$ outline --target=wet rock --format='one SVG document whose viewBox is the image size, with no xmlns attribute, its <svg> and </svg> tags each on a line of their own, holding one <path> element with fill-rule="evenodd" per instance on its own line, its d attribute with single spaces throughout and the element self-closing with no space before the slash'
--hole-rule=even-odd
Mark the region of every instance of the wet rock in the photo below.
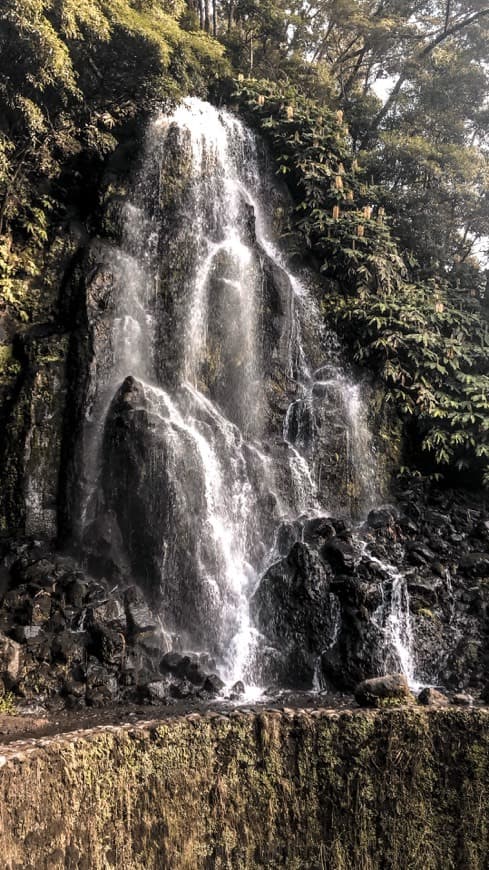
<svg viewBox="0 0 489 870">
<path fill-rule="evenodd" d="M 96 605 L 91 607 L 91 617 L 95 622 L 104 624 L 111 628 L 120 632 L 125 630 L 127 625 L 127 621 L 125 609 L 121 599 L 113 597 Z M 131 625 L 134 626 L 134 620 Z"/>
<path fill-rule="evenodd" d="M 179 700 L 187 700 L 196 697 L 196 688 L 189 680 L 183 679 L 172 679 L 169 688 L 169 693 L 170 697 Z"/>
<path fill-rule="evenodd" d="M 460 706 L 473 706 L 474 701 L 473 697 L 469 694 L 465 693 L 457 693 L 452 696 L 451 700 L 452 704 Z"/>
<path fill-rule="evenodd" d="M 21 625 L 15 627 L 13 631 L 14 637 L 19 643 L 24 643 L 38 637 L 42 631 L 42 626 L 38 625 L 26 626 L 19 626 Z"/>
<path fill-rule="evenodd" d="M 321 555 L 328 561 L 335 571 L 340 572 L 353 572 L 357 559 L 357 555 L 354 548 L 351 543 L 339 539 L 336 537 L 324 545 L 321 550 Z"/>
<path fill-rule="evenodd" d="M 166 700 L 169 694 L 169 689 L 168 682 L 164 680 L 158 680 L 146 684 L 145 688 L 147 696 L 151 702 L 160 702 Z"/>
<path fill-rule="evenodd" d="M 399 509 L 393 505 L 384 505 L 369 512 L 367 519 L 367 525 L 374 529 L 380 529 L 394 525 L 395 522 L 399 520 L 400 514 Z"/>
<path fill-rule="evenodd" d="M 420 692 L 417 699 L 419 704 L 426 706 L 433 706 L 437 707 L 448 706 L 449 702 L 448 698 L 441 692 L 431 687 L 425 687 Z"/>
<path fill-rule="evenodd" d="M 89 635 L 85 632 L 73 632 L 66 629 L 55 636 L 52 646 L 53 658 L 69 665 L 85 662 L 87 655 L 87 650 L 89 643 Z"/>
<path fill-rule="evenodd" d="M 489 553 L 485 552 L 472 552 L 464 555 L 460 558 L 459 565 L 460 571 L 470 576 L 485 576 L 489 577 Z"/>
<path fill-rule="evenodd" d="M 204 692 L 208 694 L 213 697 L 218 696 L 222 691 L 225 685 L 223 681 L 216 674 L 212 674 L 207 676 L 204 682 L 203 687 Z"/>
<path fill-rule="evenodd" d="M 57 570 L 56 562 L 54 558 L 45 557 L 32 561 L 28 558 L 19 560 L 12 568 L 13 577 L 22 583 L 33 582 L 37 582 L 40 586 L 53 583 L 56 578 Z"/>
<path fill-rule="evenodd" d="M 237 681 L 231 688 L 229 695 L 229 700 L 239 700 L 245 693 L 245 684 L 241 681 Z"/>
<path fill-rule="evenodd" d="M 195 662 L 190 662 L 188 666 L 184 675 L 192 684 L 199 687 L 203 685 L 207 679 L 207 675 L 199 663 Z"/>
<path fill-rule="evenodd" d="M 42 591 L 36 594 L 31 604 L 30 620 L 33 625 L 41 625 L 45 623 L 49 620 L 51 614 L 52 598 L 48 592 Z"/>
<path fill-rule="evenodd" d="M 67 603 L 78 609 L 82 608 L 88 592 L 88 583 L 83 581 L 82 577 L 74 575 L 76 576 L 69 576 L 65 581 L 65 599 Z"/>
<path fill-rule="evenodd" d="M 76 680 L 73 676 L 69 675 L 64 679 L 63 686 L 64 694 L 78 700 L 83 698 L 85 698 L 86 688 L 85 682 Z"/>
<path fill-rule="evenodd" d="M 66 361 L 69 341 L 69 335 L 62 335 L 50 324 L 35 324 L 17 335 L 18 351 L 22 356 L 23 371 L 15 404 L 15 410 L 9 421 L 8 436 L 2 444 L 2 467 L 5 471 L 0 496 L 0 524 L 3 528 L 20 530 L 24 535 L 55 539 L 57 532 L 57 503 L 59 492 L 60 467 L 62 462 L 62 440 L 66 395 L 68 386 Z"/>
<path fill-rule="evenodd" d="M 102 662 L 106 664 L 120 667 L 124 658 L 126 651 L 126 642 L 123 634 L 102 624 L 95 624 L 91 629 L 91 635 L 92 639 L 91 646 L 94 653 Z"/>
<path fill-rule="evenodd" d="M 489 682 L 487 682 L 483 681 L 483 684 L 480 695 L 481 700 L 487 704 L 488 702 L 489 704 Z"/>
<path fill-rule="evenodd" d="M 7 687 L 11 687 L 18 679 L 23 665 L 24 657 L 24 652 L 22 646 L 14 640 L 0 633 L 0 677 Z"/>
<path fill-rule="evenodd" d="M 406 543 L 406 550 L 409 555 L 409 559 L 412 564 L 421 565 L 429 564 L 436 559 L 435 553 L 422 541 L 414 541 Z"/>
<path fill-rule="evenodd" d="M 331 569 L 305 543 L 297 542 L 287 557 L 272 565 L 264 575 L 251 601 L 251 610 L 257 626 L 266 639 L 268 645 L 264 653 L 264 681 L 276 680 L 289 687 L 311 688 L 317 658 L 333 637 L 336 614 L 334 596 L 330 594 Z"/>
<path fill-rule="evenodd" d="M 431 562 L 431 570 L 438 576 L 443 579 L 446 579 L 447 575 L 447 567 L 438 561 Z"/>
<path fill-rule="evenodd" d="M 125 591 L 124 597 L 125 609 L 129 627 L 133 633 L 139 634 L 146 632 L 152 632 L 156 629 L 156 624 L 153 616 L 142 591 L 134 586 Z"/>
<path fill-rule="evenodd" d="M 371 707 L 380 707 L 398 703 L 408 703 L 413 699 L 406 678 L 403 674 L 390 674 L 365 680 L 356 687 L 354 692 L 356 701 L 360 706 Z"/>
<path fill-rule="evenodd" d="M 162 658 L 160 664 L 160 670 L 164 673 L 173 672 L 177 673 L 180 666 L 185 657 L 178 653 L 174 651 L 168 651 Z"/>
<path fill-rule="evenodd" d="M 2 607 L 5 620 L 10 624 L 15 625 L 26 625 L 31 624 L 32 604 L 31 597 L 23 585 L 16 589 L 12 589 L 7 592 L 4 597 Z"/>
<path fill-rule="evenodd" d="M 210 572 L 215 571 L 217 557 L 211 535 L 198 553 L 199 542 L 195 527 L 195 517 L 205 514 L 205 476 L 197 444 L 192 434 L 180 429 L 178 433 L 179 449 L 175 450 L 173 437 L 174 429 L 164 397 L 147 391 L 141 383 L 130 377 L 123 382 L 110 407 L 105 428 L 103 451 L 103 487 L 108 507 L 115 514 L 130 561 L 132 574 L 152 605 L 157 606 L 164 601 L 169 630 L 188 636 L 190 629 L 192 645 L 196 648 L 203 646 L 213 629 L 218 632 L 220 609 L 202 578 L 205 571 L 198 567 L 204 560 Z M 155 626 L 155 620 L 141 601 L 129 602 L 126 608 L 129 622 L 137 632 Z M 196 405 L 194 413 L 204 417 L 200 425 L 213 429 L 213 418 Z M 193 400 L 187 393 L 184 398 L 187 403 Z"/>
<path fill-rule="evenodd" d="M 293 545 L 300 537 L 300 528 L 299 524 L 293 523 L 282 523 L 278 530 L 276 540 L 276 547 L 279 554 L 285 556 L 290 550 Z"/>
<path fill-rule="evenodd" d="M 163 656 L 160 662 L 160 670 L 164 673 L 172 673 L 181 678 L 188 680 L 193 686 L 202 687 L 207 679 L 208 675 L 202 667 L 199 662 L 187 655 L 170 652 Z"/>
<path fill-rule="evenodd" d="M 320 517 L 307 520 L 304 525 L 303 534 L 303 538 L 306 543 L 312 542 L 318 544 L 323 541 L 328 541 L 336 535 L 336 531 L 329 518 Z"/>
<path fill-rule="evenodd" d="M 101 665 L 97 663 L 90 662 L 87 668 L 86 681 L 86 701 L 91 706 L 101 706 L 116 701 L 118 694 L 118 687 L 117 678 Z"/>
<path fill-rule="evenodd" d="M 437 529 L 442 529 L 446 527 L 450 527 L 451 525 L 450 517 L 446 514 L 434 509 L 428 508 L 425 512 L 424 516 L 424 520 L 427 525 L 433 526 Z"/>
<path fill-rule="evenodd" d="M 407 584 L 410 595 L 417 599 L 428 606 L 437 602 L 439 593 L 443 586 L 440 578 L 435 576 L 423 577 L 415 575 L 408 578 Z"/>
<path fill-rule="evenodd" d="M 88 528 L 84 537 L 84 548 L 92 557 L 90 564 L 102 571 L 107 576 L 116 576 L 121 573 L 125 575 L 130 575 L 130 568 L 122 534 L 114 511 L 108 510 L 98 516 Z"/>
</svg>

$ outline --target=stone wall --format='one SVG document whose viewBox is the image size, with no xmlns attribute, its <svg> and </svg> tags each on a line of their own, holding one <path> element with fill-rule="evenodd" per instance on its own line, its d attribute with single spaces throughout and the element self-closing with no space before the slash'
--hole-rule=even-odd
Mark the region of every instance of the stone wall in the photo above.
<svg viewBox="0 0 489 870">
<path fill-rule="evenodd" d="M 277 711 L 197 714 L 111 728 L 106 726 L 57 737 L 32 740 L 3 747 L 0 763 L 0 852 L 5 870 L 75 868 L 82 870 L 126 870 L 226 868 L 307 868 L 313 870 L 372 870 L 376 868 L 440 870 L 483 870 L 489 853 L 489 711 L 456 708 L 431 711 L 405 708 L 383 712 Z"/>
</svg>

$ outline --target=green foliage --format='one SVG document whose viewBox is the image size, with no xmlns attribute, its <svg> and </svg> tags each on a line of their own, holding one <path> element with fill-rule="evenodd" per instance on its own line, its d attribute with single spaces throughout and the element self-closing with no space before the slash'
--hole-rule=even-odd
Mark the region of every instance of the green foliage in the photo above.
<svg viewBox="0 0 489 870">
<path fill-rule="evenodd" d="M 16 711 L 16 707 L 14 695 L 10 692 L 6 692 L 0 699 L 0 715 L 14 715 Z"/>
<path fill-rule="evenodd" d="M 214 74 L 224 71 L 222 46 L 203 33 L 185 31 L 178 21 L 185 4 L 177 0 L 47 0 L 4 0 L 0 16 L 0 219 L 0 280 L 7 303 L 22 293 L 32 260 L 37 259 L 35 252 L 47 242 L 53 219 L 59 219 L 69 186 L 77 183 L 77 164 L 100 161 L 117 146 L 119 133 L 136 116 L 150 111 L 155 100 L 175 100 L 193 90 L 204 90 Z M 30 249 L 20 263 L 18 257 L 18 247 Z"/>
<path fill-rule="evenodd" d="M 381 209 L 382 189 L 366 184 L 365 176 L 355 159 L 343 118 L 289 87 L 284 89 L 265 81 L 247 80 L 237 85 L 236 98 L 269 141 L 276 159 L 278 173 L 284 175 L 296 197 L 294 230 L 317 258 L 330 290 L 323 300 L 325 315 L 336 323 L 345 340 L 351 345 L 356 362 L 373 368 L 383 378 L 390 398 L 403 417 L 415 421 L 423 452 L 430 454 L 436 466 L 481 469 L 489 483 L 489 329 L 482 315 L 479 300 L 459 291 L 443 278 L 414 282 Z"/>
<path fill-rule="evenodd" d="M 369 174 L 382 188 L 382 204 L 388 208 L 401 249 L 409 250 L 417 261 L 416 279 L 443 274 L 453 285 L 483 293 L 488 276 L 478 254 L 487 243 L 489 216 L 488 96 L 489 92 L 489 6 L 481 0 L 384 0 L 376 5 L 364 0 L 318 0 L 314 3 L 293 2 L 285 5 L 275 0 L 225 0 L 218 30 L 236 70 L 258 78 L 265 76 L 283 85 L 292 81 L 298 90 L 347 112 L 353 147 Z"/>
</svg>

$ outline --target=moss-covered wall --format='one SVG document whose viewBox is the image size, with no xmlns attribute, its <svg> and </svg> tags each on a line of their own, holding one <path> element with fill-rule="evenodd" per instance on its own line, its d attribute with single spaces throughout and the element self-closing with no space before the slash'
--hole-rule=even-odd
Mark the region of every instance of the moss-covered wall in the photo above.
<svg viewBox="0 0 489 870">
<path fill-rule="evenodd" d="M 303 868 L 323 870 L 368 870 L 372 868 L 470 870 L 487 867 L 489 848 L 489 711 L 454 709 L 427 711 L 408 708 L 381 712 L 334 713 L 330 711 L 304 711 L 192 715 L 123 727 L 105 728 L 5 747 L 0 758 L 0 852 L 5 869 L 55 868 L 147 870 L 154 868 Z"/>
</svg>

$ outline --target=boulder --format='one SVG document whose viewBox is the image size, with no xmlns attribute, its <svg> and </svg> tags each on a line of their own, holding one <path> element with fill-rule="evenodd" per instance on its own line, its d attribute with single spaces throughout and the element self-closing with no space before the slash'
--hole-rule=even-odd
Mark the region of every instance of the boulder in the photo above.
<svg viewBox="0 0 489 870">
<path fill-rule="evenodd" d="M 395 522 L 399 520 L 400 514 L 399 509 L 393 505 L 387 504 L 370 511 L 367 518 L 367 525 L 373 529 L 382 529 L 394 525 Z"/>
<path fill-rule="evenodd" d="M 426 706 L 430 706 L 439 707 L 448 706 L 449 702 L 448 698 L 441 692 L 431 687 L 425 687 L 420 692 L 417 699 L 419 704 Z"/>
<path fill-rule="evenodd" d="M 313 543 L 318 544 L 324 541 L 328 541 L 336 535 L 336 531 L 332 523 L 328 517 L 316 517 L 305 521 L 303 529 L 303 538 L 306 543 Z"/>
<path fill-rule="evenodd" d="M 207 676 L 204 682 L 203 687 L 204 692 L 213 697 L 218 696 L 222 691 L 225 685 L 223 681 L 216 674 L 212 674 Z"/>
<path fill-rule="evenodd" d="M 106 668 L 97 662 L 91 661 L 87 667 L 86 680 L 86 700 L 89 705 L 98 707 L 116 701 L 118 694 L 118 684 L 116 676 L 108 672 Z"/>
<path fill-rule="evenodd" d="M 245 693 L 245 686 L 243 682 L 239 680 L 231 687 L 229 694 L 229 700 L 239 700 Z"/>
<path fill-rule="evenodd" d="M 168 698 L 169 692 L 169 688 L 168 681 L 164 680 L 157 680 L 146 684 L 145 691 L 149 700 L 155 703 L 164 701 Z"/>
<path fill-rule="evenodd" d="M 53 641 L 52 648 L 53 659 L 69 665 L 76 663 L 84 663 L 87 656 L 87 650 L 89 643 L 89 636 L 87 632 L 73 632 L 69 630 L 65 630 L 56 635 Z"/>
<path fill-rule="evenodd" d="M 409 560 L 412 564 L 419 565 L 431 564 L 436 558 L 435 553 L 422 541 L 413 541 L 406 544 L 406 550 Z"/>
<path fill-rule="evenodd" d="M 114 596 L 91 607 L 91 616 L 95 622 L 106 625 L 112 629 L 119 631 L 124 631 L 127 625 L 127 621 L 125 609 L 121 600 Z M 131 604 L 128 609 L 133 612 L 137 619 L 134 609 L 135 605 Z M 132 624 L 134 627 L 134 618 Z"/>
<path fill-rule="evenodd" d="M 8 688 L 14 685 L 18 679 L 22 668 L 24 656 L 23 647 L 19 643 L 0 633 L 0 677 Z"/>
<path fill-rule="evenodd" d="M 135 634 L 154 631 L 156 627 L 156 623 L 145 597 L 142 591 L 137 586 L 132 586 L 124 593 L 124 601 L 128 624 L 131 631 Z"/>
<path fill-rule="evenodd" d="M 407 582 L 408 590 L 411 596 L 428 606 L 432 605 L 438 601 L 438 597 L 443 587 L 442 580 L 437 576 L 432 575 L 425 577 L 416 574 L 409 577 Z"/>
<path fill-rule="evenodd" d="M 412 697 L 406 677 L 402 674 L 390 674 L 384 676 L 372 678 L 362 681 L 355 689 L 354 695 L 357 702 L 360 706 L 369 707 L 381 707 L 412 702 Z"/>
<path fill-rule="evenodd" d="M 264 575 L 251 601 L 251 611 L 256 624 L 264 639 L 260 656 L 263 671 L 261 679 L 267 682 L 276 680 L 283 685 L 292 688 L 311 688 L 316 661 L 324 648 L 330 643 L 334 635 L 337 604 L 329 589 L 332 576 L 331 568 L 304 543 L 296 542 L 287 557 L 273 564 Z"/>
<path fill-rule="evenodd" d="M 472 706 L 474 702 L 473 698 L 470 694 L 466 693 L 457 693 L 452 696 L 451 700 L 452 704 L 459 706 Z"/>
<path fill-rule="evenodd" d="M 105 664 L 113 666 L 121 667 L 126 651 L 126 641 L 124 635 L 119 631 L 100 624 L 95 624 L 91 629 L 92 642 L 91 644 L 92 650 L 99 660 Z"/>
</svg>

